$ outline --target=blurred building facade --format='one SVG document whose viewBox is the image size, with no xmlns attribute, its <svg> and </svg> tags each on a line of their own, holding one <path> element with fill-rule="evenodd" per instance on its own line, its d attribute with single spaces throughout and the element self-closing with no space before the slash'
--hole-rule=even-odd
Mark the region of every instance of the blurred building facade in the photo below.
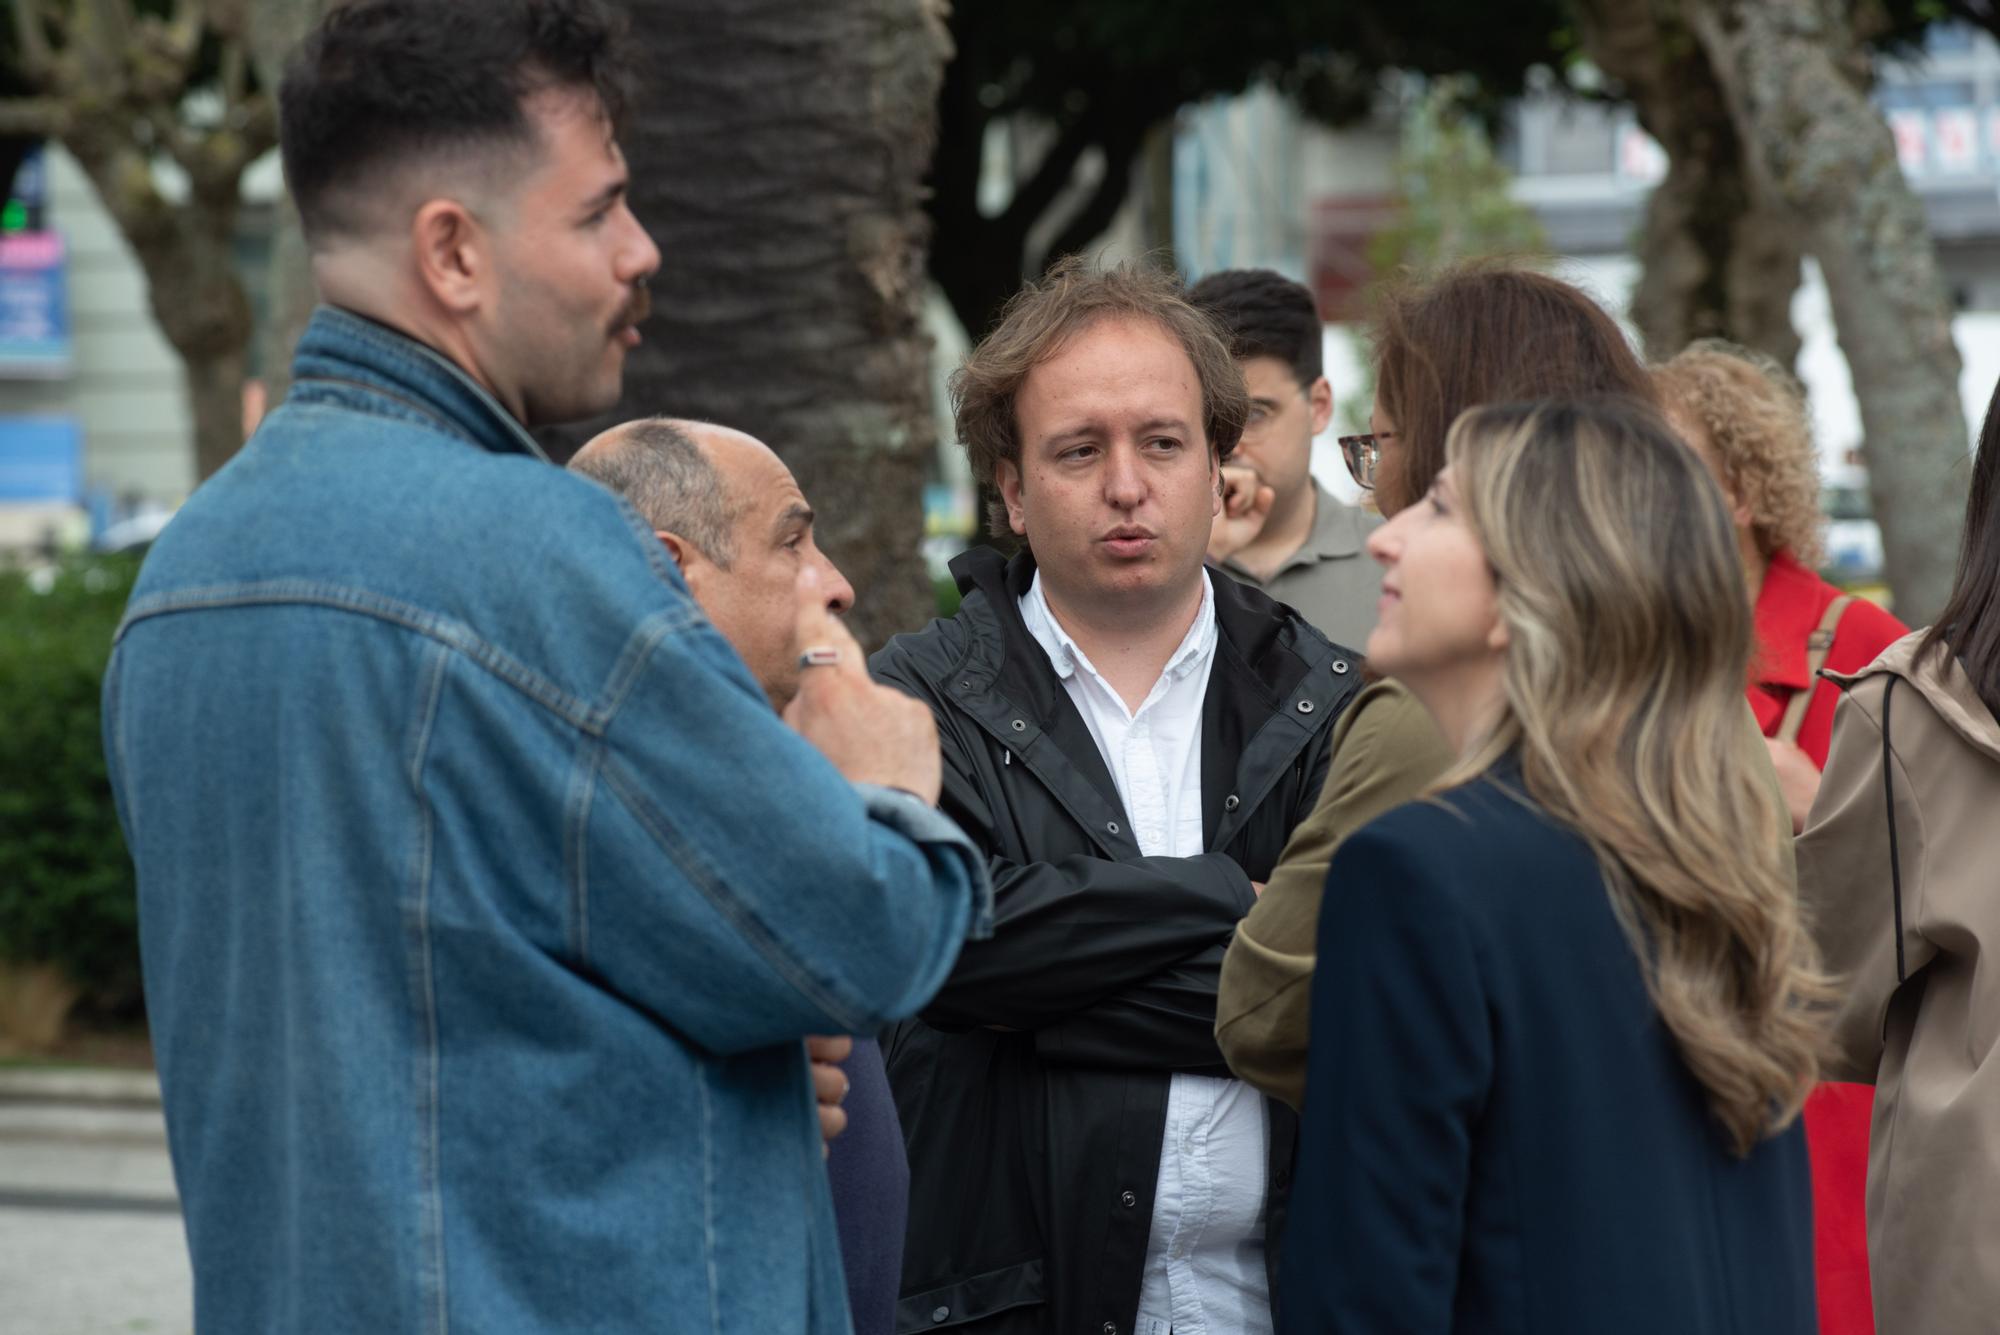
<svg viewBox="0 0 2000 1335">
<path fill-rule="evenodd" d="M 158 329 L 148 307 L 147 282 L 135 256 L 74 159 L 55 145 L 35 155 L 16 181 L 0 244 L 0 552 L 80 545 L 128 521 L 166 512 L 183 501 L 196 482 L 190 418 L 180 360 Z M 250 173 L 238 246 L 239 266 L 255 295 L 261 287 L 271 214 L 281 178 L 274 156 Z M 163 173 L 162 186 L 172 198 L 182 184 Z"/>
</svg>

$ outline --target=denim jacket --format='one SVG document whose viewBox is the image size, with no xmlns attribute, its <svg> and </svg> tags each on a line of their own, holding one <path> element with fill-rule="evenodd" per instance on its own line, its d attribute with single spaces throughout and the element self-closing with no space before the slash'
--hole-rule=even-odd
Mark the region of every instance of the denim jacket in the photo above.
<svg viewBox="0 0 2000 1335">
<path fill-rule="evenodd" d="M 780 720 L 636 514 L 603 488 L 551 466 L 516 422 L 472 380 L 433 351 L 369 320 L 323 308 L 300 343 L 291 396 L 157 540 L 120 629 L 105 689 L 105 743 L 138 877 L 147 994 L 203 1332 L 846 1332 L 850 1325 L 802 1035 L 873 1030 L 917 1010 L 942 985 L 967 934 L 988 931 L 991 897 L 982 861 L 953 824 L 913 797 L 854 786 Z"/>
</svg>

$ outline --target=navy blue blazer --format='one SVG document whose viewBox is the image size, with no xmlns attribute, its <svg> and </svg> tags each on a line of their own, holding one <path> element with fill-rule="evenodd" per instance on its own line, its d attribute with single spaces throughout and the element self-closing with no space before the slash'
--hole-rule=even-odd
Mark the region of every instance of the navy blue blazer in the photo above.
<svg viewBox="0 0 2000 1335">
<path fill-rule="evenodd" d="M 1521 795 L 1517 767 L 1508 764 L 1436 801 L 1401 806 L 1349 837 L 1332 859 L 1320 921 L 1307 1090 L 1278 1307 L 1284 1332 L 1577 1335 L 1814 1335 L 1810 1179 L 1799 1123 L 1738 1160 L 1647 995 L 1636 955 L 1616 919 L 1590 846 Z"/>
</svg>

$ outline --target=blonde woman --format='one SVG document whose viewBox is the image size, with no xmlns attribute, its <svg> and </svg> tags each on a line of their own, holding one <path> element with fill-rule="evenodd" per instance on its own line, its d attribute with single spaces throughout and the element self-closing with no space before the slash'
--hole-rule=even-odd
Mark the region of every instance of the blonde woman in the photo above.
<svg viewBox="0 0 2000 1335">
<path fill-rule="evenodd" d="M 1653 371 L 1669 419 L 1710 470 L 1730 507 L 1754 613 L 1756 647 L 1745 691 L 1781 781 L 1794 831 L 1802 829 L 1822 779 L 1840 687 L 1818 672 L 1857 673 L 1908 631 L 1894 616 L 1866 600 L 1850 596 L 1818 576 L 1812 567 L 1818 554 L 1819 474 L 1806 406 L 1797 382 L 1769 357 L 1719 340 L 1701 340 Z M 1873 1321 L 1864 1209 L 1872 1090 L 1859 1083 L 1828 1083 L 1817 1088 L 1805 1107 L 1805 1122 L 1814 1184 L 1817 1291 L 1821 1335 L 1873 1335 Z"/>
<path fill-rule="evenodd" d="M 1798 1111 L 1815 1074 L 1826 989 L 1797 915 L 1779 802 L 1743 723 L 1740 690 L 1752 636 L 1728 512 L 1700 463 L 1651 409 L 1609 401 L 1475 408 L 1452 428 L 1444 468 L 1425 496 L 1375 533 L 1368 547 L 1385 569 L 1383 602 L 1368 657 L 1422 701 L 1457 758 L 1431 798 L 1398 808 L 1353 834 L 1334 856 L 1320 919 L 1305 1110 L 1279 1307 L 1288 1331 L 1811 1335 L 1814 1323 L 1810 1196 Z"/>
</svg>

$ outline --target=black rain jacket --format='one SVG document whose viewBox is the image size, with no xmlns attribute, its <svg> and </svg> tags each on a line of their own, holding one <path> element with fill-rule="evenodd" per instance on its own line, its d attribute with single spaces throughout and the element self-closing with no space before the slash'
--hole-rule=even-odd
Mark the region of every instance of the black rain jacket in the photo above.
<svg viewBox="0 0 2000 1335">
<path fill-rule="evenodd" d="M 936 716 L 944 755 L 941 805 L 990 856 L 997 915 L 992 939 L 968 942 L 949 981 L 921 1017 L 890 1029 L 883 1047 L 910 1155 L 911 1197 L 898 1332 L 964 1328 L 985 1335 L 1130 1335 L 1137 1317 L 1172 1072 L 1228 1075 L 1213 1033 L 1222 952 L 1297 823 L 1311 810 L 1328 765 L 1332 723 L 1359 688 L 1359 656 L 1331 644 L 1288 607 L 1211 570 L 1219 638 L 1203 708 L 1201 770 L 1205 854 L 1193 858 L 1143 857 L 1098 747 L 1017 607 L 1036 570 L 1026 552 L 1010 560 L 982 547 L 951 563 L 964 598 L 957 616 L 893 640 L 870 660 L 876 677 L 927 702 Z M 1271 1130 L 1267 1185 L 1267 1263 L 1274 1271 L 1297 1127 L 1291 1111 L 1267 1099 Z"/>
</svg>

